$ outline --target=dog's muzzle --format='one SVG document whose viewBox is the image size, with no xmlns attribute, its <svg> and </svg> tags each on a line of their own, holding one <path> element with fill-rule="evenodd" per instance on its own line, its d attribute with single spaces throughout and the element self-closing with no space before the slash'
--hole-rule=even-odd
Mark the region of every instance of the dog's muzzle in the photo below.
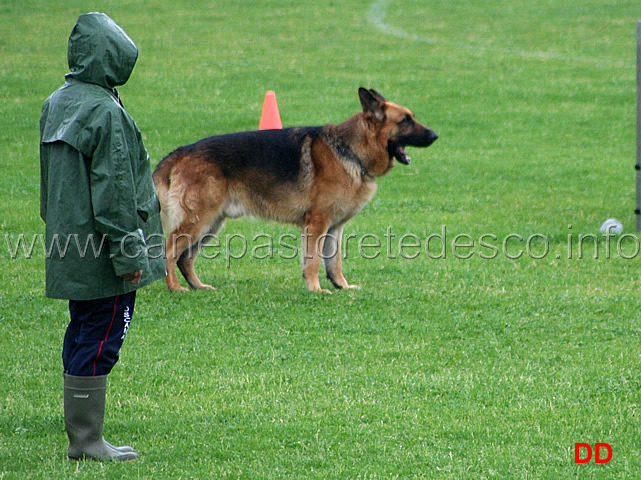
<svg viewBox="0 0 641 480">
<path fill-rule="evenodd" d="M 410 146 L 422 148 L 428 147 L 438 139 L 438 134 L 434 131 L 428 128 L 424 128 L 422 131 L 416 132 L 398 139 L 398 140 L 389 142 L 388 149 L 391 157 L 395 158 L 402 164 L 409 165 L 411 161 L 411 157 L 407 153 L 405 149 L 406 146 Z"/>
</svg>

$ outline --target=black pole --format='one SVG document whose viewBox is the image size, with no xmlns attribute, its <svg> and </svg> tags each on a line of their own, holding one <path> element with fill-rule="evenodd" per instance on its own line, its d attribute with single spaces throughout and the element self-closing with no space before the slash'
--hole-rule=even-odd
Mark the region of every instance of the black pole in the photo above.
<svg viewBox="0 0 641 480">
<path fill-rule="evenodd" d="M 637 51 L 637 76 L 636 80 L 637 88 L 637 93 L 636 98 L 637 102 L 636 113 L 637 111 L 636 134 L 636 207 L 635 211 L 636 217 L 636 231 L 641 233 L 641 21 L 637 21 L 637 33 L 636 37 Z"/>
</svg>

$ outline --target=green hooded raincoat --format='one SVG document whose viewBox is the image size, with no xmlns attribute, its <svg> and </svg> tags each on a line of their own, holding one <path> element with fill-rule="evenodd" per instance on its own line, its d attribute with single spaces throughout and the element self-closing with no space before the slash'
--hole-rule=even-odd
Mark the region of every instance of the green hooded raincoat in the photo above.
<svg viewBox="0 0 641 480">
<path fill-rule="evenodd" d="M 139 54 L 136 45 L 114 21 L 105 14 L 93 13 L 80 16 L 69 38 L 68 60 L 71 73 L 67 74 L 65 84 L 45 101 L 40 121 L 41 195 L 41 216 L 46 224 L 46 293 L 48 297 L 78 300 L 89 300 L 127 293 L 163 277 L 166 273 L 159 203 L 153 185 L 149 158 L 137 126 L 120 102 L 115 87 L 127 83 Z M 123 280 L 120 275 L 143 270 L 143 276 L 138 286 Z"/>
</svg>

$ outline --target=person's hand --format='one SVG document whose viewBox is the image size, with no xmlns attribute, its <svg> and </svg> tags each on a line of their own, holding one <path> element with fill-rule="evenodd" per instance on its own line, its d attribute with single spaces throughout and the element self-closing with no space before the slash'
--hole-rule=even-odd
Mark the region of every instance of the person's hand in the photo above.
<svg viewBox="0 0 641 480">
<path fill-rule="evenodd" d="M 129 273 L 119 276 L 128 282 L 135 285 L 139 284 L 142 276 L 142 270 L 137 271 Z"/>
</svg>

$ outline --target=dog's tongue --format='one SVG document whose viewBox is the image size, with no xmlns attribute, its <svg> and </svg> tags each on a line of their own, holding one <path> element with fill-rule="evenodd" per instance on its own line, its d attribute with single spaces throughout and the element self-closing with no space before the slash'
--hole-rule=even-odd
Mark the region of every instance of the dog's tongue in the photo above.
<svg viewBox="0 0 641 480">
<path fill-rule="evenodd" d="M 404 148 L 404 147 L 399 145 L 395 148 L 394 155 L 397 160 L 401 163 L 405 165 L 409 165 L 411 161 L 411 159 Z"/>
</svg>

